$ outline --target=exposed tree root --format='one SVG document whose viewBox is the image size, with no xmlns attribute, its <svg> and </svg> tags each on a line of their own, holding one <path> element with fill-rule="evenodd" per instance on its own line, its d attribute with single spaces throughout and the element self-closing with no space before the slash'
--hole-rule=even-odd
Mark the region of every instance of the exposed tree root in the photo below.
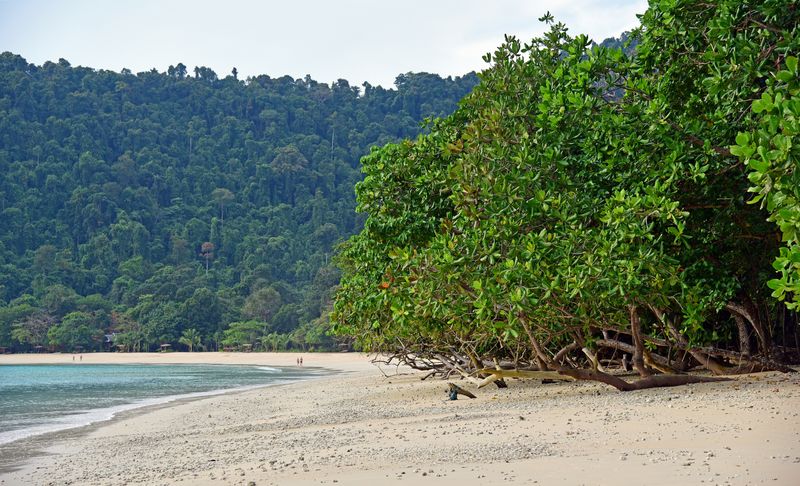
<svg viewBox="0 0 800 486">
<path fill-rule="evenodd" d="M 738 374 L 769 371 L 777 371 L 785 373 L 791 373 L 796 371 L 772 359 L 762 356 L 748 356 L 744 354 L 717 348 L 708 347 L 702 348 L 692 348 L 692 349 L 711 355 L 731 360 L 735 362 L 736 366 L 728 369 L 726 374 Z"/>
<path fill-rule="evenodd" d="M 588 380 L 601 382 L 614 387 L 621 391 L 630 391 L 661 387 L 667 387 L 678 386 L 695 383 L 715 382 L 724 381 L 731 381 L 731 378 L 713 377 L 707 377 L 692 375 L 654 375 L 632 382 L 628 382 L 616 376 L 593 370 L 560 368 L 558 372 L 564 375 L 569 376 L 577 380 Z"/>
<path fill-rule="evenodd" d="M 625 337 L 612 339 L 610 334 L 604 333 L 605 338 L 592 341 L 597 348 L 584 347 L 579 337 L 553 355 L 536 343 L 540 352 L 506 355 L 502 358 L 492 356 L 492 352 L 482 356 L 476 353 L 477 345 L 452 346 L 435 350 L 421 344 L 408 347 L 389 355 L 376 356 L 373 361 L 387 364 L 395 363 L 425 372 L 423 380 L 436 375 L 445 378 L 456 376 L 480 388 L 493 383 L 499 387 L 505 387 L 507 378 L 537 379 L 544 381 L 586 380 L 602 382 L 624 392 L 649 388 L 678 386 L 694 383 L 729 381 L 731 378 L 688 375 L 680 372 L 698 364 L 718 375 L 733 375 L 769 371 L 794 372 L 790 368 L 769 357 L 710 347 L 691 346 L 675 324 L 658 315 L 668 335 L 667 339 L 659 338 L 659 343 L 642 334 L 636 309 L 629 309 L 631 313 L 631 340 L 635 341 L 635 334 L 640 336 L 639 346 L 622 341 Z M 635 381 L 627 381 L 608 372 L 598 365 L 603 358 L 605 363 L 616 363 L 615 355 L 609 360 L 600 353 L 603 347 L 626 353 L 622 358 L 623 364 L 629 355 L 634 356 L 638 354 L 647 374 L 657 370 L 663 374 L 645 376 Z M 652 350 L 642 345 L 645 341 L 656 346 Z M 543 363 L 549 369 L 541 370 Z M 672 365 L 677 366 L 681 371 L 677 371 Z"/>
</svg>

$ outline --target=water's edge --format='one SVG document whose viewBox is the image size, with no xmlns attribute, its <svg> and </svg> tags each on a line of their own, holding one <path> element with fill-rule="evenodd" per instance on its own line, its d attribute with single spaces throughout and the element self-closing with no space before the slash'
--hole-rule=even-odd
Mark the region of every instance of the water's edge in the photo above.
<svg viewBox="0 0 800 486">
<path fill-rule="evenodd" d="M 86 436 L 99 429 L 117 422 L 150 413 L 154 411 L 195 401 L 207 399 L 223 395 L 232 395 L 264 388 L 275 388 L 345 373 L 339 370 L 310 366 L 306 368 L 313 373 L 303 377 L 299 377 L 276 383 L 270 383 L 174 395 L 142 400 L 135 403 L 102 409 L 97 411 L 111 411 L 102 417 L 88 422 L 54 430 L 46 430 L 4 443 L 0 442 L 0 479 L 6 474 L 21 470 L 30 465 L 34 458 L 57 454 L 55 446 L 67 443 Z M 262 365 L 241 365 L 257 367 Z"/>
</svg>

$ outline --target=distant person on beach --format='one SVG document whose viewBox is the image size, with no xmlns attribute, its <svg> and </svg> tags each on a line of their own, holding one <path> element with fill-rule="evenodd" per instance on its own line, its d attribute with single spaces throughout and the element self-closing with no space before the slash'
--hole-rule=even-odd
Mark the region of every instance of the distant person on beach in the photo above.
<svg viewBox="0 0 800 486">
<path fill-rule="evenodd" d="M 72 359 L 73 363 L 75 361 L 75 357 L 73 354 Z"/>
<path fill-rule="evenodd" d="M 82 361 L 82 355 L 80 355 L 80 361 Z"/>
<path fill-rule="evenodd" d="M 297 366 L 301 365 L 300 364 L 300 359 L 298 358 L 297 357 L 296 362 Z"/>
<path fill-rule="evenodd" d="M 300 366 L 303 366 L 303 358 L 301 357 L 300 356 L 299 361 Z"/>
</svg>

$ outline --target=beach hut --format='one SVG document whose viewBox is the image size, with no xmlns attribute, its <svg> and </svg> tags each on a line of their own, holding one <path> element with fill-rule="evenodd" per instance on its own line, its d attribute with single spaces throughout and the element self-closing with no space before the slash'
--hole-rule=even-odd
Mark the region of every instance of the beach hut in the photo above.
<svg viewBox="0 0 800 486">
<path fill-rule="evenodd" d="M 171 347 L 171 344 L 166 343 L 162 343 L 160 346 L 160 352 L 169 352 Z"/>
<path fill-rule="evenodd" d="M 104 349 L 109 352 L 114 350 L 115 347 L 114 342 L 115 339 L 117 334 L 116 332 L 109 332 L 111 333 L 104 334 Z"/>
</svg>

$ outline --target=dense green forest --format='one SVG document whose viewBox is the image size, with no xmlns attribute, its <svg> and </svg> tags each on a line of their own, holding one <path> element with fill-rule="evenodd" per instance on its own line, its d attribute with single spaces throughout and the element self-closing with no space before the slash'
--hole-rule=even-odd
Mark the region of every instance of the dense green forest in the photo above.
<svg viewBox="0 0 800 486">
<path fill-rule="evenodd" d="M 800 293 L 800 153 L 800 83 L 798 67 L 800 12 L 796 3 L 783 0 L 738 1 L 653 0 L 627 45 L 596 45 L 582 35 L 572 36 L 548 14 L 541 19 L 550 30 L 527 43 L 513 37 L 483 59 L 492 65 L 479 75 L 480 83 L 453 115 L 431 122 L 428 133 L 375 151 L 363 160 L 365 179 L 357 185 L 358 209 L 368 214 L 364 230 L 347 242 L 338 258 L 343 272 L 333 314 L 336 333 L 355 337 L 363 349 L 388 352 L 403 362 L 435 373 L 503 376 L 498 368 L 599 380 L 623 389 L 688 382 L 681 373 L 699 366 L 721 374 L 785 368 L 781 363 L 797 358 Z M 630 363 L 644 380 L 634 385 L 602 372 L 604 365 Z"/>
<path fill-rule="evenodd" d="M 306 79 L 258 77 L 239 80 L 236 70 L 222 78 L 206 67 L 170 66 L 167 72 L 122 73 L 71 66 L 65 59 L 34 66 L 18 55 L 5 52 L 0 59 L 0 347 L 16 351 L 98 349 L 152 350 L 167 342 L 175 349 L 264 348 L 330 348 L 333 340 L 325 334 L 332 289 L 339 281 L 339 271 L 330 263 L 335 244 L 360 230 L 364 219 L 355 212 L 354 184 L 361 179 L 359 161 L 372 147 L 419 134 L 423 118 L 448 115 L 478 81 L 473 73 L 454 79 L 424 73 L 399 75 L 394 90 L 371 86 L 355 87 L 342 80 L 329 85 Z"/>
</svg>

